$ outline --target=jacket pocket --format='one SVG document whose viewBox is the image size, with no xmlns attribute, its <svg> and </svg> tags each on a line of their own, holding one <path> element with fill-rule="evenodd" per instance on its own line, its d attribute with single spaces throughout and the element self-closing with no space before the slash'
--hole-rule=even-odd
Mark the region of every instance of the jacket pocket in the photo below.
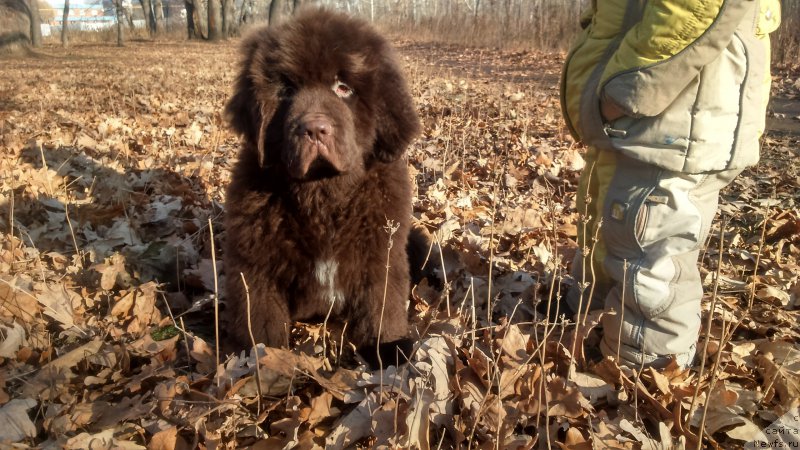
<svg viewBox="0 0 800 450">
<path fill-rule="evenodd" d="M 608 253 L 617 259 L 625 259 L 632 263 L 639 259 L 643 254 L 642 239 L 648 218 L 648 213 L 645 201 L 655 188 L 651 187 L 628 187 L 619 182 L 619 186 L 611 185 L 607 194 L 604 209 L 602 231 Z"/>
<path fill-rule="evenodd" d="M 661 115 L 654 117 L 644 117 L 636 118 L 628 116 L 624 116 L 612 122 L 605 128 L 605 134 L 608 138 L 612 147 L 627 157 L 665 169 L 673 171 L 681 171 L 684 167 L 687 153 L 690 143 L 689 138 L 692 126 L 692 119 L 691 112 L 697 87 L 697 82 L 691 84 L 683 94 Z"/>
</svg>

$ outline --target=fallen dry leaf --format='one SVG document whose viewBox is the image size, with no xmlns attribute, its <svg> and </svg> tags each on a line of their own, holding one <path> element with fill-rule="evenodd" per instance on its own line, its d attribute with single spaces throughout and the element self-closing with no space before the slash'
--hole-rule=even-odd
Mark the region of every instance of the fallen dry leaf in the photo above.
<svg viewBox="0 0 800 450">
<path fill-rule="evenodd" d="M 26 334 L 24 328 L 19 324 L 15 322 L 8 326 L 0 323 L 0 338 L 3 338 L 0 342 L 0 357 L 9 358 L 15 358 L 18 350 L 23 346 L 27 344 Z"/>
<path fill-rule="evenodd" d="M 51 317 L 66 328 L 74 326 L 73 304 L 80 302 L 80 296 L 66 288 L 63 284 L 53 286 L 45 285 L 40 285 L 36 287 L 36 298 L 43 307 L 43 314 Z"/>
<path fill-rule="evenodd" d="M 356 408 L 336 422 L 332 430 L 326 438 L 325 449 L 342 449 L 363 438 L 371 433 L 372 425 L 371 414 L 378 406 L 376 395 L 373 393 L 362 401 Z"/>
<path fill-rule="evenodd" d="M 32 399 L 17 399 L 12 400 L 0 407 L 0 423 L 4 424 L 0 429 L 0 441 L 4 441 L 14 443 L 36 436 L 37 432 L 36 427 L 28 415 L 28 411 L 36 406 L 37 402 Z"/>
<path fill-rule="evenodd" d="M 423 386 L 415 386 L 408 411 L 405 421 L 408 430 L 406 439 L 402 444 L 407 448 L 417 448 L 420 450 L 430 450 L 429 434 L 430 414 L 430 408 L 434 398 L 433 392 L 429 389 Z"/>
</svg>

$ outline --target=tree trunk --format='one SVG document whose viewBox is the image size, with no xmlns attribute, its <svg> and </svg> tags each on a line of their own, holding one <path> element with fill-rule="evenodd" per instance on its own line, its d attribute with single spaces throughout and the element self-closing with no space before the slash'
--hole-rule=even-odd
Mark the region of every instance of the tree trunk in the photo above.
<svg viewBox="0 0 800 450">
<path fill-rule="evenodd" d="M 29 0 L 30 18 L 30 32 L 31 44 L 34 48 L 38 48 L 42 46 L 41 22 L 41 18 L 39 10 L 38 0 Z"/>
<path fill-rule="evenodd" d="M 135 30 L 135 26 L 133 18 L 133 11 L 131 6 L 131 8 L 127 8 L 123 6 L 123 11 L 125 15 L 129 28 L 132 34 Z"/>
<path fill-rule="evenodd" d="M 187 39 L 196 39 L 198 36 L 195 27 L 194 19 L 195 9 L 193 3 L 190 1 L 186 1 L 185 4 L 186 15 L 187 27 Z"/>
<path fill-rule="evenodd" d="M 116 0 L 114 4 L 115 4 L 117 25 L 117 46 L 122 47 L 123 45 L 123 38 L 122 15 L 122 0 Z"/>
<path fill-rule="evenodd" d="M 509 33 L 510 28 L 511 16 L 511 2 L 510 0 L 506 0 L 505 3 L 504 27 L 503 27 L 506 33 Z"/>
<path fill-rule="evenodd" d="M 165 23 L 162 0 L 153 0 L 154 20 L 155 24 L 155 28 L 156 34 L 163 34 L 165 27 Z"/>
<path fill-rule="evenodd" d="M 152 9 L 151 0 L 139 0 L 143 13 L 146 28 L 149 34 L 154 34 L 155 30 L 154 15 L 153 17 Z"/>
<path fill-rule="evenodd" d="M 246 0 L 242 0 L 238 9 L 236 0 L 228 0 L 229 7 L 229 11 L 228 16 L 230 20 L 228 26 L 228 36 L 233 36 L 238 34 L 241 26 L 241 21 L 238 19 L 241 15 L 240 10 L 245 8 Z"/>
<path fill-rule="evenodd" d="M 222 26 L 221 7 L 220 0 L 208 0 L 208 40 L 213 41 L 218 41 L 221 37 L 221 24 Z"/>
<path fill-rule="evenodd" d="M 231 37 L 236 31 L 239 25 L 236 20 L 236 6 L 234 0 L 222 0 L 222 34 L 224 38 Z M 245 8 L 244 2 L 242 2 L 242 8 Z"/>
<path fill-rule="evenodd" d="M 208 28 L 207 24 L 208 20 L 208 15 L 205 3 L 201 0 L 193 0 L 194 12 L 194 26 L 196 35 L 198 38 L 205 39 L 208 37 Z"/>
<path fill-rule="evenodd" d="M 228 34 L 229 18 L 225 16 L 227 15 L 227 11 L 229 0 L 220 0 L 220 27 L 219 25 L 220 30 L 220 34 L 223 39 L 227 38 Z"/>
<path fill-rule="evenodd" d="M 61 39 L 62 47 L 68 47 L 68 28 L 69 6 L 69 0 L 65 0 L 64 5 L 62 18 Z"/>
<path fill-rule="evenodd" d="M 283 10 L 284 5 L 283 0 L 272 0 L 270 4 L 269 11 L 269 16 L 268 20 L 269 26 L 273 26 L 279 24 L 283 19 Z"/>
</svg>

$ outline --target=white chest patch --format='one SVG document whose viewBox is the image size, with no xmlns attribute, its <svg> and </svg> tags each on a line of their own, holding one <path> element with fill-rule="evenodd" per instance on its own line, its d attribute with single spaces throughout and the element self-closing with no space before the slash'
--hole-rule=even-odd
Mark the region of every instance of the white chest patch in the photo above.
<svg viewBox="0 0 800 450">
<path fill-rule="evenodd" d="M 315 262 L 315 277 L 321 288 L 322 297 L 327 299 L 332 303 L 343 300 L 343 295 L 341 291 L 336 288 L 336 279 L 338 268 L 338 262 L 331 260 L 319 260 Z"/>
</svg>

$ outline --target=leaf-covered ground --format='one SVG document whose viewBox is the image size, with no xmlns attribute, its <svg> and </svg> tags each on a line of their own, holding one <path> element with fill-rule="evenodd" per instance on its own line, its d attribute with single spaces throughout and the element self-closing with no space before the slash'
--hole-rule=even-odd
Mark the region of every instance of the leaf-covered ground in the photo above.
<svg viewBox="0 0 800 450">
<path fill-rule="evenodd" d="M 234 44 L 135 42 L 124 48 L 89 46 L 46 49 L 47 57 L 0 59 L 0 447 L 84 448 L 252 448 L 256 449 L 372 447 L 393 448 L 696 448 L 701 426 L 705 448 L 737 448 L 770 423 L 800 406 L 800 152 L 800 72 L 789 67 L 776 72 L 771 130 L 765 137 L 762 164 L 740 176 L 723 194 L 719 215 L 701 261 L 706 294 L 701 348 L 706 348 L 693 370 L 621 370 L 613 361 L 592 359 L 598 342 L 597 315 L 592 313 L 579 327 L 548 323 L 534 313 L 534 305 L 556 295 L 565 283 L 581 218 L 575 208 L 575 189 L 583 161 L 560 116 L 557 86 L 562 54 L 469 49 L 447 45 L 398 41 L 425 130 L 410 150 L 409 163 L 416 182 L 415 214 L 443 250 L 434 254 L 441 284 L 425 282 L 414 289 L 412 305 L 418 346 L 411 365 L 368 373 L 352 358 L 352 351 L 318 324 L 297 324 L 294 349 L 270 349 L 217 356 L 214 344 L 214 284 L 226 275 L 219 250 L 224 242 L 224 193 L 238 142 L 219 116 L 230 88 L 237 58 Z"/>
</svg>

